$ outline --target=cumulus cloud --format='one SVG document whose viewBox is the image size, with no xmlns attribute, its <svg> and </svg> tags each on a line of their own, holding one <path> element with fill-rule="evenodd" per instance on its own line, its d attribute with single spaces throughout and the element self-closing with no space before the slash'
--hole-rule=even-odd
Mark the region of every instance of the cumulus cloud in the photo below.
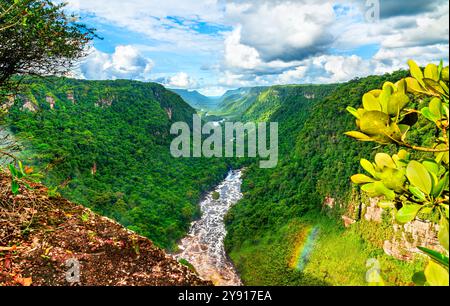
<svg viewBox="0 0 450 306">
<path fill-rule="evenodd" d="M 227 17 L 237 26 L 239 34 L 232 35 L 234 45 L 240 46 L 244 50 L 254 59 L 259 56 L 265 61 L 281 60 L 286 61 L 301 60 L 324 50 L 328 47 L 333 40 L 333 36 L 329 33 L 328 28 L 335 18 L 333 7 L 332 3 L 314 3 L 310 1 L 246 1 L 238 3 L 231 2 L 227 7 Z"/>
<path fill-rule="evenodd" d="M 288 70 L 280 74 L 277 80 L 278 85 L 279 84 L 292 84 L 304 81 L 305 76 L 308 70 L 309 69 L 305 66 L 299 66 L 292 70 Z"/>
<path fill-rule="evenodd" d="M 365 75 L 389 72 L 406 67 L 406 60 L 411 58 L 422 64 L 439 61 L 442 57 L 448 63 L 449 5 L 446 0 L 433 0 L 427 1 L 411 0 L 406 3 L 395 0 L 380 0 L 381 21 L 372 23 L 364 19 L 367 11 L 366 1 L 356 0 L 201 0 L 169 0 L 165 1 L 119 0 L 68 0 L 74 3 L 94 21 L 119 27 L 149 39 L 149 43 L 138 49 L 153 52 L 152 56 L 158 63 L 158 81 L 170 87 L 220 90 L 227 88 L 274 84 L 340 82 Z M 118 47 L 112 55 L 95 51 L 82 66 L 85 77 L 98 79 L 115 78 L 130 78 L 147 79 L 154 62 L 142 56 L 134 47 Z M 186 71 L 190 73 L 180 72 L 173 75 L 173 71 Z"/>
<path fill-rule="evenodd" d="M 410 0 L 406 3 L 402 1 L 394 0 L 380 0 L 380 18 L 387 18 L 399 16 L 403 16 L 416 15 L 421 13 L 433 11 L 435 9 L 446 0 L 432 1 L 414 0 Z"/>
<path fill-rule="evenodd" d="M 194 78 L 190 77 L 187 73 L 183 72 L 180 72 L 170 77 L 166 78 L 165 82 L 164 82 L 166 86 L 174 88 L 192 88 L 197 86 L 197 82 Z"/>
<path fill-rule="evenodd" d="M 112 54 L 104 53 L 94 48 L 92 49 L 90 54 L 80 65 L 80 70 L 81 76 L 87 79 L 105 80 L 106 79 L 133 79 L 144 80 L 148 79 L 150 72 L 154 65 L 153 61 L 143 56 L 135 47 L 129 45 L 127 46 L 117 46 Z"/>
<path fill-rule="evenodd" d="M 149 0 L 145 1 L 139 0 L 67 0 L 69 8 L 89 14 L 87 18 L 100 23 L 109 24 L 126 29 L 132 32 L 141 34 L 156 43 L 159 49 L 163 48 L 175 52 L 182 52 L 188 50 L 196 50 L 196 52 L 209 52 L 213 50 L 217 51 L 217 46 L 221 41 L 220 28 L 223 22 L 223 14 L 219 0 L 167 0 L 161 1 Z M 219 27 L 217 35 L 203 34 L 198 28 L 206 23 Z"/>
<path fill-rule="evenodd" d="M 259 53 L 255 48 L 240 43 L 241 35 L 241 26 L 238 26 L 225 40 L 225 61 L 228 66 L 232 68 L 243 69 L 254 69 L 260 66 L 262 63 Z"/>
<path fill-rule="evenodd" d="M 347 56 L 329 55 L 323 55 L 302 61 L 302 64 L 294 69 L 286 71 L 279 75 L 276 81 L 277 84 L 308 83 L 335 83 L 347 81 L 357 77 L 361 77 L 373 74 L 376 66 L 375 62 L 362 59 L 361 57 L 354 55 Z"/>
</svg>

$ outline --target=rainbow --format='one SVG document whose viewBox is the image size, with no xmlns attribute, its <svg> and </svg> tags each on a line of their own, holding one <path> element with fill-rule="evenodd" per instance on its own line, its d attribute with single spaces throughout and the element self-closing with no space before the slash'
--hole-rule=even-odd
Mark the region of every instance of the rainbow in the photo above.
<svg viewBox="0 0 450 306">
<path fill-rule="evenodd" d="M 307 263 L 314 246 L 315 241 L 319 230 L 318 226 L 312 226 L 305 231 L 306 237 L 303 239 L 299 239 L 296 244 L 294 248 L 294 256 L 293 256 L 289 266 L 293 269 L 295 269 L 299 271 L 303 271 Z"/>
</svg>

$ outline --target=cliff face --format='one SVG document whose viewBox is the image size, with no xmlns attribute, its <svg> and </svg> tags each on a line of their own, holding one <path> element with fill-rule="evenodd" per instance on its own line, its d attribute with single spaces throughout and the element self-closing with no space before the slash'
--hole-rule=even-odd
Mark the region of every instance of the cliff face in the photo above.
<svg viewBox="0 0 450 306">
<path fill-rule="evenodd" d="M 48 196 L 48 189 L 38 184 L 31 185 L 32 191 L 21 187 L 21 195 L 13 196 L 10 191 L 10 178 L 0 171 L 0 285 L 92 285 L 96 286 L 115 285 L 155 286 L 180 285 L 210 285 L 210 283 L 202 280 L 188 268 L 179 264 L 176 260 L 157 247 L 148 239 L 137 235 L 111 220 L 100 216 L 85 208 L 60 198 L 52 198 Z"/>
<path fill-rule="evenodd" d="M 408 261 L 413 260 L 418 256 L 423 256 L 422 252 L 416 247 L 420 246 L 435 250 L 439 252 L 446 252 L 440 245 L 438 237 L 439 225 L 416 218 L 416 219 L 403 225 L 398 224 L 392 219 L 392 226 L 390 230 L 391 233 L 389 239 L 384 240 L 382 247 L 385 253 L 397 259 Z M 351 205 L 347 214 L 354 217 L 355 215 L 360 214 L 360 218 L 368 222 L 373 222 L 379 224 L 383 223 L 383 217 L 392 218 L 385 209 L 380 208 L 378 204 L 380 199 L 376 198 L 370 198 L 361 203 L 355 212 L 355 205 Z M 345 228 L 361 220 L 343 215 L 342 218 Z M 329 203 L 335 203 L 335 199 L 326 198 L 324 202 L 324 207 L 333 208 Z"/>
</svg>

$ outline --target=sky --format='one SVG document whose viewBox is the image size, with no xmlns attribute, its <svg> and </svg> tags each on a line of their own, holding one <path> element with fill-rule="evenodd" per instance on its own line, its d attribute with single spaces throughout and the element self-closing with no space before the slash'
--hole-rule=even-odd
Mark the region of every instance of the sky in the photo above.
<svg viewBox="0 0 450 306">
<path fill-rule="evenodd" d="M 89 55 L 79 63 L 75 75 L 80 78 L 100 80 L 111 79 L 131 79 L 161 83 L 167 87 L 197 90 L 208 96 L 219 96 L 227 90 L 243 87 L 283 84 L 330 83 L 347 81 L 354 78 L 406 69 L 406 61 L 411 58 L 422 65 L 432 62 L 438 63 L 442 59 L 448 64 L 449 42 L 449 4 L 447 0 L 410 0 L 406 1 L 390 0 L 208 0 L 67 0 L 67 10 L 76 12 L 81 22 L 97 29 L 97 33 L 103 40 L 95 39 L 89 47 Z"/>
</svg>

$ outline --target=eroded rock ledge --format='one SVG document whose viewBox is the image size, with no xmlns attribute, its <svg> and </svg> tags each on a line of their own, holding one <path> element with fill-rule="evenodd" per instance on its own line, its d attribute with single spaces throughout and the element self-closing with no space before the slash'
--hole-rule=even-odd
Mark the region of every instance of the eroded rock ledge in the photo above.
<svg viewBox="0 0 450 306">
<path fill-rule="evenodd" d="M 21 195 L 14 197 L 10 191 L 10 180 L 5 174 L 0 172 L 0 286 L 5 285 L 88 285 L 95 286 L 118 285 L 151 286 L 210 285 L 212 284 L 199 278 L 196 274 L 154 245 L 151 241 L 132 232 L 110 219 L 98 215 L 83 206 L 76 205 L 64 199 L 48 197 L 46 188 L 38 184 L 32 185 L 33 190 L 21 188 Z M 79 283 L 67 277 L 70 268 L 65 265 L 76 260 L 80 265 Z"/>
</svg>

